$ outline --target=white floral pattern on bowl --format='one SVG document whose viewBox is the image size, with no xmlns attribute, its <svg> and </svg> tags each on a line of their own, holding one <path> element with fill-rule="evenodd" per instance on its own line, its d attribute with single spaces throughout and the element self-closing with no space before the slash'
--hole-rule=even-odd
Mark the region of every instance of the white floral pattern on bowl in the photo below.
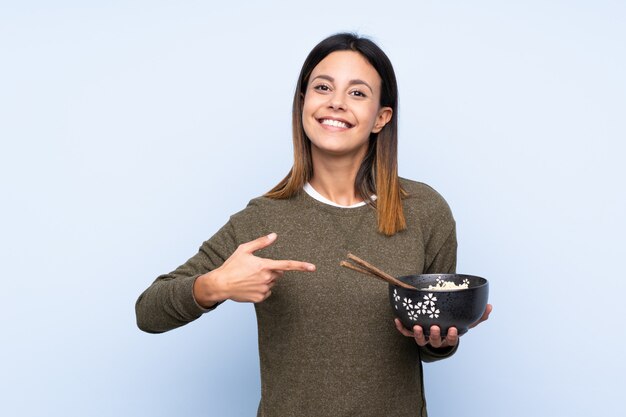
<svg viewBox="0 0 626 417">
<path fill-rule="evenodd" d="M 429 293 L 423 296 L 424 301 L 413 304 L 413 300 L 406 298 L 401 299 L 401 298 L 398 294 L 396 289 L 394 289 L 393 296 L 394 302 L 395 300 L 394 306 L 396 310 L 402 307 L 407 310 L 409 319 L 413 321 L 416 321 L 420 315 L 427 315 L 431 318 L 438 318 L 441 312 L 436 306 L 437 297 L 433 293 Z"/>
</svg>

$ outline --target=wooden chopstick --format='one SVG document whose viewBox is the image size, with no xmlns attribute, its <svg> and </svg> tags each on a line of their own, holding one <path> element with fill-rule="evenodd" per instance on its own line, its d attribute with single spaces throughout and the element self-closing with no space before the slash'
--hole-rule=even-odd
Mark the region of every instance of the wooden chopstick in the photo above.
<svg viewBox="0 0 626 417">
<path fill-rule="evenodd" d="M 340 265 L 358 272 L 372 276 L 385 281 L 394 285 L 409 289 L 417 289 L 417 288 L 409 284 L 403 282 L 388 274 L 381 270 L 358 257 L 350 253 L 346 257 L 358 265 L 354 265 L 344 260 L 340 264 Z"/>
<path fill-rule="evenodd" d="M 359 272 L 363 274 L 369 275 L 382 281 L 386 281 L 377 275 L 369 271 L 347 261 L 344 260 L 340 262 L 340 265 L 349 269 Z"/>
</svg>

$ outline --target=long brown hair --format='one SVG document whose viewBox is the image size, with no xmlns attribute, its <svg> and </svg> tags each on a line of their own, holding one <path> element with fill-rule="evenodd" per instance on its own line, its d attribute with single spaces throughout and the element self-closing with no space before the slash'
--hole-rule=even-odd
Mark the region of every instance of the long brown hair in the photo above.
<svg viewBox="0 0 626 417">
<path fill-rule="evenodd" d="M 300 73 L 296 90 L 294 94 L 292 116 L 292 128 L 294 152 L 294 164 L 286 177 L 264 196 L 275 199 L 286 199 L 298 194 L 313 175 L 313 166 L 311 152 L 311 144 L 305 133 L 302 121 L 303 99 L 313 69 L 329 54 L 336 51 L 354 51 L 359 53 L 375 68 L 382 80 L 380 106 L 392 108 L 392 117 L 379 133 L 371 133 L 367 152 L 357 173 L 354 186 L 361 198 L 377 210 L 378 231 L 389 236 L 406 228 L 406 222 L 402 207 L 402 198 L 406 195 L 400 185 L 397 166 L 397 124 L 398 94 L 396 78 L 391 62 L 383 51 L 373 41 L 351 33 L 339 33 L 325 39 L 315 46 L 306 58 Z M 376 195 L 376 200 L 371 199 L 370 195 Z"/>
</svg>

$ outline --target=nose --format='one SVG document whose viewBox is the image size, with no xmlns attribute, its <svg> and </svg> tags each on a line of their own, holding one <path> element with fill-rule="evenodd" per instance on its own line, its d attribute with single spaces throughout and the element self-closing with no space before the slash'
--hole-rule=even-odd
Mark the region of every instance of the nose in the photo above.
<svg viewBox="0 0 626 417">
<path fill-rule="evenodd" d="M 329 96 L 329 101 L 328 105 L 330 109 L 337 110 L 345 110 L 346 108 L 345 102 L 342 94 L 333 94 L 330 98 Z"/>
</svg>

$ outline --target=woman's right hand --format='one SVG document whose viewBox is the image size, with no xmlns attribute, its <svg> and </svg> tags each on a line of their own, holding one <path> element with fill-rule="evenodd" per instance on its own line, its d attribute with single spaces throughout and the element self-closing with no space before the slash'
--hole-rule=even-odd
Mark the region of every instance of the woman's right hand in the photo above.
<svg viewBox="0 0 626 417">
<path fill-rule="evenodd" d="M 195 299 L 202 307 L 209 308 L 219 302 L 229 299 L 240 302 L 251 302 L 255 303 L 263 301 L 271 295 L 271 289 L 274 285 L 276 280 L 282 276 L 284 271 L 303 271 L 310 272 L 315 271 L 315 265 L 304 262 L 289 260 L 274 260 L 257 257 L 253 253 L 270 245 L 276 240 L 277 236 L 274 232 L 270 234 L 240 245 L 230 257 L 218 268 L 198 277 L 194 284 L 193 291 Z"/>
</svg>

